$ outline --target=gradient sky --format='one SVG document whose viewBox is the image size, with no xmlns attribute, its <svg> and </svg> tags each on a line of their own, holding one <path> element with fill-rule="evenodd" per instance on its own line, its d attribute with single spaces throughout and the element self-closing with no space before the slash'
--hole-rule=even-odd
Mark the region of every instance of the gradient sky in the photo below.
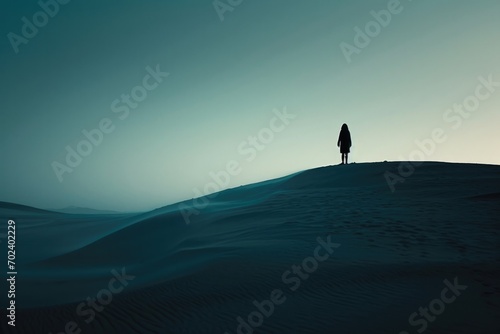
<svg viewBox="0 0 500 334">
<path fill-rule="evenodd" d="M 500 81 L 500 2 L 493 0 L 401 0 L 402 11 L 348 63 L 340 48 L 342 42 L 354 44 L 355 26 L 363 28 L 373 18 L 369 12 L 386 9 L 389 1 L 275 0 L 245 0 L 220 20 L 211 0 L 90 0 L 69 2 L 26 44 L 21 44 L 16 55 L 7 35 L 11 32 L 21 35 L 23 15 L 30 19 L 40 8 L 36 1 L 1 1 L 1 75 L 2 107 L 0 113 L 1 155 L 0 200 L 45 208 L 76 206 L 125 211 L 148 210 L 195 196 L 195 187 L 201 190 L 211 179 L 209 173 L 225 169 L 228 162 L 234 160 L 240 162 L 241 172 L 231 178 L 231 187 L 283 176 L 297 171 L 341 162 L 336 142 L 341 123 L 349 124 L 354 144 L 350 160 L 356 162 L 409 159 L 409 154 L 418 148 L 414 141 L 429 138 L 434 128 L 442 128 L 447 136 L 425 160 L 499 164 L 500 87 L 460 124 L 443 120 L 446 110 L 474 94 L 481 75 Z M 71 173 L 64 174 L 62 183 L 58 179 L 51 164 L 55 161 L 65 164 L 66 146 L 76 147 L 85 138 L 81 131 L 95 129 L 103 118 L 111 119 L 115 128 Z M 122 120 L 110 109 L 113 101 L 142 83 L 147 67 L 157 67 L 171 74 Z M 238 151 L 239 144 L 268 126 L 274 115 L 273 110 L 285 109 L 297 117 L 250 161 Z"/>
</svg>

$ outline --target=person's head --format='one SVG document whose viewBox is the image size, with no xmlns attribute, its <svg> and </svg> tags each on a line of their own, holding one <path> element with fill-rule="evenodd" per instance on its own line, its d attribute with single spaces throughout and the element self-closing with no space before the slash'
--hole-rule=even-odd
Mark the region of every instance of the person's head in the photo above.
<svg viewBox="0 0 500 334">
<path fill-rule="evenodd" d="M 341 130 L 346 131 L 348 131 L 348 127 L 347 124 L 344 123 L 342 126 Z"/>
</svg>

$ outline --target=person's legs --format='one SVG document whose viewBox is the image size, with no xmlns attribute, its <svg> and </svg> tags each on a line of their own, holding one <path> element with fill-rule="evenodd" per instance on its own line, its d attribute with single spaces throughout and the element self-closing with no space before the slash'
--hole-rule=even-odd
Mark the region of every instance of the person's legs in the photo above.
<svg viewBox="0 0 500 334">
<path fill-rule="evenodd" d="M 345 164 L 344 159 L 345 161 L 345 153 L 341 153 L 342 164 Z"/>
<path fill-rule="evenodd" d="M 348 153 L 345 153 L 345 164 L 348 164 Z"/>
</svg>

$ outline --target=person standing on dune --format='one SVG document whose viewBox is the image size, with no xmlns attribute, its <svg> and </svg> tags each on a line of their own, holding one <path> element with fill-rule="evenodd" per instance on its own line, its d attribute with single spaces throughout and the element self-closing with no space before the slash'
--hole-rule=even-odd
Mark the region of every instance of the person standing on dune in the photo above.
<svg viewBox="0 0 500 334">
<path fill-rule="evenodd" d="M 343 124 L 340 132 L 338 141 L 336 146 L 340 147 L 341 157 L 342 155 L 342 164 L 347 164 L 348 162 L 348 155 L 350 152 L 350 148 L 352 145 L 351 136 L 347 124 Z"/>
</svg>

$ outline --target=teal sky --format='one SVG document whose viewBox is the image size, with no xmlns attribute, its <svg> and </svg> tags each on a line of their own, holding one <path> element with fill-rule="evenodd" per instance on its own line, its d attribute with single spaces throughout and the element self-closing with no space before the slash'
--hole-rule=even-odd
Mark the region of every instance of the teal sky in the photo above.
<svg viewBox="0 0 500 334">
<path fill-rule="evenodd" d="M 9 33 L 21 34 L 24 15 L 30 22 L 41 7 L 36 1 L 1 2 L 1 73 L 2 107 L 0 113 L 0 152 L 2 159 L 0 178 L 0 200 L 45 208 L 76 206 L 125 211 L 148 210 L 195 196 L 195 187 L 201 190 L 212 180 L 209 173 L 224 170 L 229 161 L 238 161 L 241 170 L 231 178 L 229 187 L 270 179 L 306 169 L 341 162 L 336 142 L 341 123 L 349 124 L 354 145 L 350 157 L 351 162 L 407 160 L 418 147 L 415 142 L 430 138 L 434 128 L 441 128 L 447 137 L 424 160 L 499 164 L 500 87 L 479 90 L 488 96 L 465 117 L 446 110 L 475 95 L 481 77 L 500 82 L 500 2 L 493 0 L 402 0 L 399 13 L 348 62 L 339 46 L 344 42 L 354 45 L 355 27 L 361 28 L 374 19 L 370 12 L 388 9 L 388 1 L 276 0 L 243 0 L 240 5 L 224 13 L 222 21 L 210 0 L 161 1 L 157 0 L 71 1 L 60 7 L 58 13 L 16 52 L 9 39 Z M 113 127 L 72 172 L 57 176 L 52 163 L 66 164 L 67 146 L 74 148 L 85 138 L 81 131 L 94 129 L 105 118 L 110 119 Z M 169 73 L 125 119 L 111 109 L 112 103 L 143 83 L 148 68 L 157 68 Z M 277 109 L 296 116 L 249 161 L 237 148 L 251 136 L 268 127 Z"/>
</svg>

